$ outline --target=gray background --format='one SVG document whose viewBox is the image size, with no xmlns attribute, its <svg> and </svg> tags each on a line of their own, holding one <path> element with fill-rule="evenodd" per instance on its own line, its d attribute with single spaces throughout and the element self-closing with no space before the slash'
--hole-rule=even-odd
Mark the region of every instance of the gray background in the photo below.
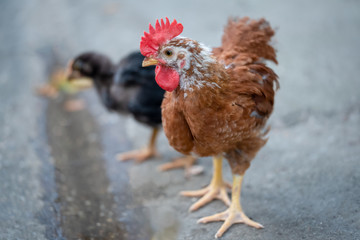
<svg viewBox="0 0 360 240">
<path fill-rule="evenodd" d="M 156 167 L 180 155 L 168 146 L 166 138 L 161 134 L 158 144 L 162 157 L 140 165 L 116 162 L 113 157 L 116 153 L 145 145 L 151 132 L 130 118 L 106 112 L 100 104 L 93 89 L 78 96 L 86 101 L 86 109 L 76 113 L 68 113 L 63 110 L 64 101 L 75 96 L 64 96 L 49 102 L 34 95 L 34 88 L 47 81 L 49 75 L 55 65 L 64 66 L 67 60 L 79 53 L 88 50 L 96 50 L 107 54 L 116 61 L 131 51 L 138 49 L 140 37 L 150 22 L 162 17 L 175 18 L 184 25 L 183 35 L 198 40 L 211 47 L 219 45 L 223 28 L 229 16 L 265 17 L 277 31 L 274 40 L 278 53 L 279 66 L 273 66 L 280 79 L 281 89 L 277 92 L 275 111 L 270 121 L 272 126 L 268 143 L 257 156 L 245 177 L 242 200 L 246 214 L 264 225 L 266 229 L 256 230 L 243 225 L 233 226 L 222 239 L 360 239 L 360 172 L 359 168 L 360 144 L 359 48 L 360 38 L 360 1 L 296 1 L 125 1 L 69 1 L 47 1 L 43 0 L 21 1 L 2 0 L 0 4 L 0 229 L 0 239 L 212 239 L 221 223 L 195 224 L 198 218 L 225 210 L 225 206 L 216 200 L 193 214 L 186 211 L 194 200 L 179 196 L 177 192 L 187 189 L 197 189 L 207 184 L 211 177 L 211 158 L 205 158 L 197 162 L 205 167 L 205 174 L 186 180 L 181 169 L 159 174 Z M 224 164 L 226 179 L 231 180 L 229 168 Z"/>
</svg>

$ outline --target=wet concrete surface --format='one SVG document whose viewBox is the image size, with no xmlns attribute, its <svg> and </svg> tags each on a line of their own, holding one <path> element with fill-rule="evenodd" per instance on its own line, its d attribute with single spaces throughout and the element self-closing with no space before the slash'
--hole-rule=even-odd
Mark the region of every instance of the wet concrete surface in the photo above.
<svg viewBox="0 0 360 240">
<path fill-rule="evenodd" d="M 56 226 L 61 232 L 57 237 L 68 239 L 114 239 L 143 240 L 152 239 L 157 240 L 176 239 L 179 221 L 173 213 L 173 209 L 166 207 L 156 206 L 156 208 L 146 206 L 151 198 L 158 205 L 161 197 L 166 197 L 165 187 L 156 188 L 156 184 L 149 182 L 142 182 L 148 180 L 144 175 L 153 175 L 148 173 L 135 174 L 134 179 L 129 179 L 129 171 L 135 166 L 131 163 L 118 163 L 114 157 L 118 151 L 126 151 L 133 146 L 126 137 L 126 132 L 124 126 L 128 125 L 127 121 L 132 121 L 132 119 L 122 119 L 117 116 L 107 113 L 98 103 L 94 92 L 90 92 L 82 94 L 82 99 L 86 99 L 88 104 L 93 106 L 77 112 L 69 112 L 64 109 L 66 101 L 80 98 L 75 96 L 62 95 L 59 99 L 49 101 L 47 113 L 47 126 L 48 142 L 56 171 L 55 180 L 57 196 L 54 200 L 54 204 L 59 212 Z M 156 170 L 157 162 L 151 169 L 161 182 L 161 175 Z M 144 136 L 149 129 L 143 128 Z M 183 180 L 185 176 L 181 174 L 179 179 Z M 100 121 L 97 121 L 95 116 L 100 116 Z M 149 172 L 148 166 L 145 166 Z"/>
<path fill-rule="evenodd" d="M 128 117 L 109 113 L 101 106 L 94 91 L 90 90 L 79 95 L 86 103 L 86 109 L 75 113 L 65 112 L 62 107 L 65 96 L 50 102 L 34 95 L 33 89 L 48 79 L 52 66 L 57 62 L 64 66 L 67 60 L 82 51 L 97 50 L 117 59 L 138 47 L 140 37 L 148 23 L 165 16 L 176 18 L 184 24 L 184 35 L 197 39 L 210 46 L 217 46 L 221 40 L 222 28 L 228 16 L 266 17 L 277 30 L 274 43 L 278 51 L 279 66 L 273 66 L 280 78 L 281 87 L 276 98 L 275 112 L 270 120 L 272 127 L 268 143 L 258 155 L 245 177 L 242 202 L 247 215 L 264 225 L 265 229 L 257 230 L 241 225 L 233 226 L 222 239 L 360 239 L 360 176 L 359 165 L 360 147 L 359 70 L 358 43 L 360 39 L 360 4 L 356 1 L 228 1 L 224 2 L 210 1 L 166 2 L 158 0 L 150 1 L 33 1 L 0 1 L 0 145 L 0 239 L 127 239 L 178 240 L 211 239 L 222 223 L 195 224 L 200 218 L 226 209 L 221 202 L 215 201 L 193 214 L 186 211 L 195 200 L 179 196 L 178 191 L 197 189 L 207 184 L 211 177 L 211 158 L 200 159 L 198 163 L 205 167 L 205 174 L 185 180 L 182 169 L 159 174 L 156 167 L 180 155 L 168 146 L 165 136 L 161 133 L 158 145 L 162 157 L 137 165 L 131 162 L 120 163 L 115 160 L 116 153 L 140 147 L 147 143 L 151 131 Z M 229 168 L 224 162 L 224 173 L 227 180 L 231 179 Z"/>
<path fill-rule="evenodd" d="M 158 148 L 161 153 L 162 157 L 157 159 L 152 159 L 145 163 L 139 165 L 132 162 L 119 162 L 115 160 L 116 153 L 127 151 L 131 149 L 143 147 L 148 142 L 151 130 L 133 121 L 133 119 L 126 116 L 120 116 L 107 112 L 99 103 L 95 91 L 88 91 L 81 95 L 81 98 L 86 100 L 88 104 L 88 109 L 96 122 L 100 130 L 99 140 L 102 145 L 102 153 L 107 175 L 111 182 L 108 191 L 112 192 L 117 205 L 117 212 L 118 221 L 125 225 L 128 234 L 125 239 L 138 239 L 167 240 L 177 239 L 179 227 L 181 223 L 174 209 L 178 203 L 172 202 L 176 205 L 164 203 L 165 199 L 173 201 L 169 196 L 177 196 L 176 192 L 170 194 L 166 186 L 175 180 L 181 182 L 185 181 L 183 171 L 179 171 L 174 174 L 167 175 L 159 172 L 156 169 L 161 162 L 170 161 L 172 155 L 163 133 L 158 142 Z M 129 141 L 133 137 L 139 140 L 137 142 Z M 142 172 L 138 172 L 140 166 Z"/>
<path fill-rule="evenodd" d="M 64 110 L 64 100 L 62 101 L 51 101 L 48 107 L 48 111 L 47 115 L 48 123 L 49 144 L 52 150 L 52 156 L 54 159 L 54 166 L 57 171 L 55 175 L 58 197 L 56 201 L 60 206 L 61 224 L 60 223 L 64 238 L 93 239 L 124 239 L 127 233 L 125 228 L 116 218 L 116 204 L 114 200 L 114 196 L 108 191 L 109 187 L 109 181 L 107 177 L 103 162 L 101 146 L 97 140 L 99 135 L 97 127 L 89 113 L 85 111 L 74 113 L 68 112 Z M 121 204 L 128 204 L 124 202 Z"/>
</svg>

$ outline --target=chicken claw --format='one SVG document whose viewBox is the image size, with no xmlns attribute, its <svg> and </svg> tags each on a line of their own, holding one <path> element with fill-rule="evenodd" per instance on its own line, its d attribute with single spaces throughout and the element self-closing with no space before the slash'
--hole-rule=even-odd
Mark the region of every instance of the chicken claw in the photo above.
<svg viewBox="0 0 360 240">
<path fill-rule="evenodd" d="M 144 149 L 130 151 L 128 152 L 117 154 L 116 158 L 120 161 L 125 161 L 129 160 L 134 159 L 136 163 L 141 163 L 148 159 L 152 158 L 153 157 L 158 156 L 158 154 L 155 149 L 148 148 L 144 148 Z"/>
<path fill-rule="evenodd" d="M 223 183 L 219 185 L 211 184 L 208 186 L 202 189 L 193 191 L 183 191 L 180 193 L 182 196 L 193 197 L 201 197 L 198 201 L 193 204 L 189 209 L 190 212 L 196 211 L 196 210 L 210 202 L 215 199 L 217 199 L 221 200 L 228 206 L 229 206 L 231 202 L 227 193 L 227 189 L 231 188 L 229 183 L 227 183 L 223 182 Z"/>
<path fill-rule="evenodd" d="M 171 162 L 160 165 L 158 169 L 161 171 L 167 171 L 173 169 L 180 168 L 184 168 L 185 170 L 185 177 L 190 177 L 191 175 L 195 175 L 199 174 L 203 172 L 203 168 L 199 166 L 193 166 L 196 160 L 196 158 L 192 156 L 188 155 L 180 158 L 175 159 Z"/>
<path fill-rule="evenodd" d="M 198 220 L 197 223 L 205 223 L 217 221 L 224 221 L 223 225 L 221 227 L 217 232 L 215 235 L 215 238 L 218 238 L 222 236 L 224 232 L 234 224 L 237 223 L 243 223 L 250 226 L 258 229 L 263 228 L 265 228 L 261 224 L 251 220 L 240 210 L 233 208 L 235 207 L 230 207 L 225 211 L 221 213 L 215 214 L 211 216 L 205 217 Z"/>
<path fill-rule="evenodd" d="M 138 150 L 135 150 L 123 153 L 117 154 L 116 158 L 120 161 L 125 161 L 133 159 L 138 163 L 141 163 L 148 159 L 159 155 L 156 150 L 156 148 L 155 144 L 156 140 L 159 130 L 158 128 L 153 128 L 153 131 L 150 140 L 149 144 L 146 148 Z"/>
<path fill-rule="evenodd" d="M 226 211 L 206 217 L 199 219 L 196 223 L 205 223 L 217 221 L 224 221 L 223 225 L 220 228 L 215 235 L 215 238 L 218 238 L 222 236 L 224 232 L 226 232 L 233 224 L 238 223 L 243 223 L 252 227 L 259 229 L 264 228 L 261 224 L 254 221 L 248 218 L 243 211 L 240 202 L 240 197 L 241 187 L 243 175 L 236 175 L 236 173 L 233 177 L 233 187 L 232 201 L 230 207 Z"/>
<path fill-rule="evenodd" d="M 194 191 L 183 191 L 180 193 L 182 196 L 193 197 L 202 197 L 198 201 L 193 204 L 189 209 L 190 212 L 194 211 L 205 205 L 215 199 L 221 199 L 228 207 L 230 204 L 230 200 L 227 191 L 228 188 L 232 188 L 230 184 L 223 181 L 222 174 L 222 156 L 218 156 L 213 159 L 214 170 L 213 177 L 210 184 L 206 187 L 202 189 Z"/>
</svg>

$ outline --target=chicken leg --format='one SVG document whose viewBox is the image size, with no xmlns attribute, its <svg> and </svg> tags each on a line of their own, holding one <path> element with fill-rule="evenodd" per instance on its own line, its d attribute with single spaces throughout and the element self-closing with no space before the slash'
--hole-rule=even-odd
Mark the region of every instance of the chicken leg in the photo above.
<svg viewBox="0 0 360 240">
<path fill-rule="evenodd" d="M 156 139 L 158 135 L 159 129 L 157 128 L 153 128 L 153 131 L 151 136 L 150 141 L 148 146 L 144 148 L 139 150 L 135 150 L 123 153 L 117 154 L 116 158 L 120 161 L 124 161 L 134 159 L 137 163 L 141 163 L 148 159 L 158 155 L 157 151 L 156 150 Z"/>
<path fill-rule="evenodd" d="M 203 196 L 189 208 L 190 213 L 191 212 L 196 210 L 215 199 L 221 199 L 228 207 L 230 204 L 230 200 L 227 193 L 227 189 L 232 185 L 223 181 L 222 172 L 222 156 L 220 155 L 213 158 L 213 176 L 210 184 L 206 187 L 202 189 L 194 191 L 183 191 L 180 193 L 182 196 L 193 197 L 198 197 Z"/>
<path fill-rule="evenodd" d="M 206 223 L 216 221 L 224 221 L 223 225 L 220 228 L 215 235 L 215 238 L 218 238 L 222 236 L 224 232 L 235 223 L 243 223 L 259 229 L 264 227 L 260 224 L 253 221 L 246 216 L 242 209 L 240 201 L 240 197 L 243 175 L 235 174 L 233 175 L 232 196 L 232 201 L 230 207 L 226 211 L 210 216 L 199 219 L 197 223 Z"/>
</svg>

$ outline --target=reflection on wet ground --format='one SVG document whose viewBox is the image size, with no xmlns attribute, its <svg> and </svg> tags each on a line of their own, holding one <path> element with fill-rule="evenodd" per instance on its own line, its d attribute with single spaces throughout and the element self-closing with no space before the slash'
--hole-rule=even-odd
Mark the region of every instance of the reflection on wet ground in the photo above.
<svg viewBox="0 0 360 240">
<path fill-rule="evenodd" d="M 63 236 L 68 239 L 150 239 L 150 231 L 146 231 L 147 226 L 129 227 L 118 219 L 117 208 L 117 204 L 114 200 L 114 196 L 109 190 L 109 182 L 105 168 L 101 145 L 98 141 L 99 131 L 90 113 L 84 110 L 77 112 L 66 112 L 63 107 L 65 99 L 62 100 L 50 101 L 48 109 L 48 128 L 49 142 L 57 171 L 56 178 L 56 184 L 58 195 L 58 203 L 60 206 L 61 218 L 60 222 L 62 230 Z M 137 232 L 128 232 L 129 229 L 137 229 Z M 126 199 L 122 198 L 123 204 L 127 204 Z"/>
</svg>

